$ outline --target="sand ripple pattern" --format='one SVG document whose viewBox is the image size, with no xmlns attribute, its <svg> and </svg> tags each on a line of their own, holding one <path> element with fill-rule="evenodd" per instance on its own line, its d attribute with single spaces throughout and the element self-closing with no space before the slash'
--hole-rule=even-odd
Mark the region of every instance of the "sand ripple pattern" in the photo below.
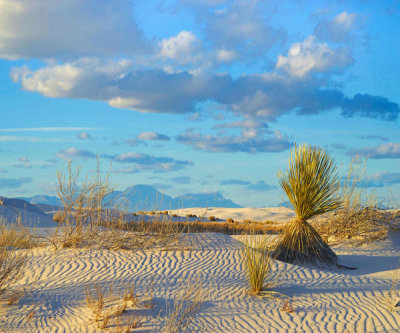
<svg viewBox="0 0 400 333">
<path fill-rule="evenodd" d="M 162 309 L 166 303 L 171 302 L 174 296 L 187 280 L 196 277 L 201 280 L 205 289 L 209 291 L 209 296 L 193 323 L 193 332 L 400 332 L 400 313 L 388 311 L 378 300 L 386 291 L 390 282 L 388 278 L 377 278 L 373 275 L 337 270 L 322 270 L 275 262 L 274 269 L 282 273 L 281 285 L 275 290 L 291 298 L 296 311 L 291 313 L 281 311 L 283 300 L 257 299 L 246 294 L 246 280 L 242 270 L 239 241 L 232 237 L 218 234 L 202 234 L 195 236 L 195 249 L 182 251 L 113 251 L 82 249 L 78 250 L 64 249 L 55 253 L 49 248 L 34 250 L 27 269 L 20 283 L 27 291 L 18 304 L 1 310 L 0 331 L 11 332 L 89 332 L 97 330 L 91 320 L 91 314 L 84 304 L 84 287 L 92 283 L 111 285 L 117 290 L 128 283 L 135 283 L 138 293 L 144 293 L 150 282 L 154 277 L 154 308 L 145 312 L 139 309 L 137 314 L 143 316 L 143 326 L 135 331 L 142 332 L 159 331 L 165 319 Z M 392 256 L 398 258 L 400 253 L 393 250 Z"/>
</svg>

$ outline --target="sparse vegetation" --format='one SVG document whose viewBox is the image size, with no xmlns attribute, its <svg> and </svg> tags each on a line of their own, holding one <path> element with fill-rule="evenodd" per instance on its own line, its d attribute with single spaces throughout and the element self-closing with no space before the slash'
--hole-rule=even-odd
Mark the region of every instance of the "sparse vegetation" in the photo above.
<svg viewBox="0 0 400 333">
<path fill-rule="evenodd" d="M 229 218 L 225 221 L 228 223 L 234 223 L 235 221 L 231 218 Z"/>
<path fill-rule="evenodd" d="M 240 234 L 245 234 L 251 232 L 258 234 L 275 234 L 281 232 L 283 228 L 284 224 L 267 224 L 256 222 L 243 223 L 239 222 L 230 223 L 226 222 L 205 222 L 195 221 L 191 222 L 187 221 L 177 221 L 163 220 L 165 221 L 156 220 L 154 221 L 143 221 L 137 222 L 133 221 L 120 226 L 121 228 L 135 232 L 146 234 L 149 237 L 154 237 L 159 234 L 167 236 L 171 240 L 170 244 L 181 237 L 183 233 L 210 232 L 216 232 L 233 235 Z"/>
<path fill-rule="evenodd" d="M 374 194 L 367 194 L 360 185 L 366 180 L 366 161 L 352 161 L 348 169 L 348 173 L 341 187 L 340 194 L 342 205 L 340 208 L 327 215 L 316 218 L 312 223 L 315 228 L 327 243 L 333 243 L 349 239 L 358 244 L 379 239 L 385 239 L 390 228 L 398 229 L 400 225 L 399 221 L 393 213 L 384 211 L 378 209 L 378 204 Z"/>
<path fill-rule="evenodd" d="M 305 145 L 300 146 L 296 146 L 292 149 L 288 169 L 284 172 L 280 171 L 278 174 L 281 186 L 292 204 L 294 208 L 297 218 L 291 222 L 284 228 L 282 237 L 275 250 L 274 255 L 276 259 L 290 263 L 311 264 L 322 266 L 337 264 L 337 257 L 336 255 L 318 233 L 307 221 L 309 219 L 320 214 L 327 213 L 340 207 L 341 203 L 338 197 L 338 192 L 340 185 L 336 172 L 336 166 L 332 158 L 321 148 Z"/>
<path fill-rule="evenodd" d="M 26 265 L 27 259 L 27 255 L 25 254 L 14 251 L 10 251 L 7 247 L 0 247 L 0 295 L 7 291 L 10 286 L 20 278 L 23 273 L 24 266 Z"/>
<path fill-rule="evenodd" d="M 53 237 L 54 245 L 57 242 L 61 243 L 61 247 L 78 247 L 83 245 L 90 246 L 90 243 L 97 243 L 101 231 L 100 227 L 104 221 L 113 220 L 113 216 L 109 216 L 115 211 L 111 210 L 107 210 L 108 205 L 106 197 L 111 193 L 112 189 L 108 181 L 108 174 L 102 177 L 98 165 L 96 175 L 90 179 L 87 177 L 81 181 L 80 176 L 80 167 L 73 171 L 70 163 L 67 164 L 67 175 L 60 172 L 57 173 L 58 185 L 58 196 L 61 201 L 63 210 L 57 213 L 56 219 L 59 221 L 56 232 Z"/>
<path fill-rule="evenodd" d="M 167 313 L 168 319 L 164 328 L 164 332 L 169 333 L 176 333 L 184 331 L 185 329 L 189 327 L 193 320 L 195 315 L 199 312 L 204 301 L 205 296 L 201 285 L 199 281 L 193 282 L 189 281 L 175 299 L 172 308 L 167 309 Z"/>
<path fill-rule="evenodd" d="M 214 216 L 209 216 L 208 220 L 209 218 L 209 221 L 216 221 L 216 217 Z"/>
<path fill-rule="evenodd" d="M 57 222 L 58 223 L 63 221 L 63 217 L 64 215 L 62 211 L 58 211 L 54 213 L 52 218 L 54 222 Z"/>
<path fill-rule="evenodd" d="M 254 295 L 271 296 L 277 293 L 270 289 L 277 285 L 276 276 L 272 274 L 272 259 L 270 256 L 270 250 L 266 239 L 259 235 L 249 235 L 246 239 L 242 247 L 242 258 L 250 289 L 250 293 Z"/>
<path fill-rule="evenodd" d="M 292 313 L 296 311 L 296 309 L 292 304 L 290 300 L 285 300 L 283 303 L 282 308 L 280 310 L 287 313 Z"/>
<path fill-rule="evenodd" d="M 26 249 L 35 247 L 39 245 L 38 241 L 30 235 L 28 228 L 24 227 L 21 220 L 21 217 L 18 217 L 16 223 L 8 223 L 0 216 L 0 248 L 13 248 Z"/>
<path fill-rule="evenodd" d="M 116 207 L 107 199 L 113 188 L 109 185 L 108 174 L 101 176 L 98 166 L 96 175 L 92 179 L 85 178 L 81 181 L 79 168 L 73 171 L 69 163 L 67 169 L 67 175 L 58 172 L 58 195 L 62 203 L 62 211 L 58 212 L 56 218 L 59 222 L 56 231 L 50 240 L 56 249 L 60 247 L 94 247 L 110 249 L 143 249 L 152 247 L 167 248 L 178 243 L 180 234 L 179 230 L 175 225 L 167 224 L 159 224 L 156 232 L 147 228 L 150 224 L 136 223 L 134 228 L 130 228 L 131 232 L 127 232 L 127 213 L 124 207 Z M 168 211 L 164 211 L 162 215 L 167 216 Z M 152 210 L 153 216 L 157 213 Z"/>
<path fill-rule="evenodd" d="M 400 311 L 400 268 L 397 268 L 393 273 L 389 290 L 385 293 L 387 294 L 383 296 L 381 300 L 383 304 L 388 310 L 392 312 L 396 311 Z"/>
<path fill-rule="evenodd" d="M 134 290 L 135 290 L 134 286 L 127 286 L 123 296 L 115 296 L 113 293 L 112 287 L 104 288 L 97 284 L 85 288 L 85 299 L 87 307 L 92 311 L 94 321 L 99 329 L 105 329 L 111 322 L 112 318 L 116 323 L 115 328 L 129 333 L 130 330 L 139 326 L 140 322 L 139 318 L 133 317 L 132 316 L 128 318 L 128 322 L 121 326 L 120 317 L 130 308 L 135 308 L 146 307 L 140 304 Z"/>
</svg>

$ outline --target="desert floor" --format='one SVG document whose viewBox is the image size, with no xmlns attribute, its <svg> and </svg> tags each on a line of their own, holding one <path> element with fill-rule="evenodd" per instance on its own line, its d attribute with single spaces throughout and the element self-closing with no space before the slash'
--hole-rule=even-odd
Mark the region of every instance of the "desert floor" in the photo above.
<svg viewBox="0 0 400 333">
<path fill-rule="evenodd" d="M 203 291 L 203 302 L 200 312 L 196 314 L 190 328 L 194 332 L 400 332 L 400 311 L 389 311 L 387 306 L 388 292 L 400 258 L 400 234 L 391 234 L 388 239 L 359 247 L 340 245 L 334 247 L 341 264 L 358 268 L 354 270 L 322 269 L 300 266 L 274 261 L 272 273 L 278 276 L 279 285 L 273 289 L 280 294 L 276 298 L 259 298 L 249 295 L 241 257 L 241 247 L 244 236 L 231 236 L 214 233 L 187 235 L 188 249 L 166 251 L 154 250 L 142 251 L 87 249 L 61 249 L 55 252 L 50 246 L 27 250 L 17 250 L 29 252 L 29 261 L 22 277 L 12 289 L 21 293 L 19 301 L 12 305 L 3 305 L 0 309 L 0 332 L 76 332 L 99 331 L 94 320 L 94 314 L 85 303 L 85 289 L 96 284 L 104 288 L 112 288 L 114 295 L 121 295 L 128 285 L 134 285 L 141 306 L 130 304 L 119 319 L 111 317 L 104 332 L 113 332 L 136 317 L 141 323 L 132 332 L 158 332 L 165 328 L 174 299 L 193 284 Z M 142 305 L 150 295 L 153 280 L 152 308 L 146 308 Z M 293 311 L 282 311 L 283 303 L 289 298 Z"/>
</svg>

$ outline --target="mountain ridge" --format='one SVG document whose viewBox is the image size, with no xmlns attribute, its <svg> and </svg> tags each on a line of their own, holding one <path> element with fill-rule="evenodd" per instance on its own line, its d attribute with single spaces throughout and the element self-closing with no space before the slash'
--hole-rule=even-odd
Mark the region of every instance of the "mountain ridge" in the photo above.
<svg viewBox="0 0 400 333">
<path fill-rule="evenodd" d="M 201 207 L 241 208 L 242 207 L 231 200 L 226 198 L 221 194 L 217 192 L 207 193 L 189 193 L 174 197 L 159 191 L 151 185 L 138 184 L 126 188 L 121 191 L 114 191 L 109 195 L 108 199 L 123 207 L 128 209 L 129 211 L 148 210 L 168 210 L 184 208 Z M 41 204 L 55 206 L 62 206 L 60 201 L 56 196 L 40 195 L 36 195 L 31 197 L 18 197 L 18 199 L 22 199 L 34 204 Z"/>
</svg>

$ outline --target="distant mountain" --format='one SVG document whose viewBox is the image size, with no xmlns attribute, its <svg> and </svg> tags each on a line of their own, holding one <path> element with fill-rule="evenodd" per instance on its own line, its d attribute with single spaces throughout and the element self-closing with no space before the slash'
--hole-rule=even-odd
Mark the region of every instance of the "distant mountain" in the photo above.
<svg viewBox="0 0 400 333">
<path fill-rule="evenodd" d="M 215 207 L 234 208 L 238 208 L 242 207 L 232 201 L 223 197 L 220 193 L 211 193 L 207 194 L 186 194 L 175 198 L 175 203 L 178 204 L 178 208 L 202 207 Z"/>
<path fill-rule="evenodd" d="M 230 200 L 225 198 L 220 193 L 200 194 L 186 194 L 174 198 L 164 193 L 160 192 L 153 187 L 148 185 L 134 185 L 136 186 L 129 187 L 123 191 L 116 191 L 111 194 L 111 198 L 127 205 L 129 209 L 134 211 L 143 210 L 169 210 L 182 208 L 201 207 L 216 207 L 237 208 L 241 207 Z"/>
<path fill-rule="evenodd" d="M 59 198 L 54 196 L 42 195 L 36 195 L 32 197 L 19 197 L 19 199 L 25 200 L 33 204 L 42 204 L 54 206 L 61 206 L 61 202 Z"/>
<path fill-rule="evenodd" d="M 52 215 L 47 214 L 34 204 L 29 203 L 29 202 L 22 199 L 14 198 L 10 198 L 0 197 L 1 202 L 2 200 L 2 205 L 0 205 L 0 217 L 5 219 L 6 223 L 14 223 L 20 219 L 25 226 L 34 227 L 54 227 L 55 225 L 54 221 L 52 221 Z"/>
<path fill-rule="evenodd" d="M 167 195 L 160 192 L 153 187 L 148 185 L 137 185 L 126 188 L 124 191 L 115 191 L 111 193 L 109 199 L 123 206 L 127 207 L 130 211 L 147 210 L 162 210 L 173 209 L 174 203 L 174 199 L 170 196 Z"/>
<path fill-rule="evenodd" d="M 241 207 L 232 201 L 223 197 L 220 193 L 198 194 L 186 194 L 174 198 L 166 194 L 160 192 L 154 187 L 147 185 L 136 185 L 127 188 L 123 191 L 115 191 L 110 194 L 108 198 L 109 200 L 127 208 L 129 211 L 150 210 L 169 210 L 182 208 L 201 207 L 214 207 L 237 208 Z M 22 198 L 27 201 L 36 204 L 42 204 L 56 206 L 61 206 L 59 199 L 55 197 L 42 195 L 38 195 L 30 198 Z"/>
<path fill-rule="evenodd" d="M 44 214 L 44 212 L 39 208 L 35 205 L 23 199 L 16 198 L 12 198 L 0 197 L 0 199 L 2 202 L 2 207 L 6 207 L 12 210 L 14 210 L 22 213 L 25 211 L 27 211 L 38 214 Z"/>
</svg>

